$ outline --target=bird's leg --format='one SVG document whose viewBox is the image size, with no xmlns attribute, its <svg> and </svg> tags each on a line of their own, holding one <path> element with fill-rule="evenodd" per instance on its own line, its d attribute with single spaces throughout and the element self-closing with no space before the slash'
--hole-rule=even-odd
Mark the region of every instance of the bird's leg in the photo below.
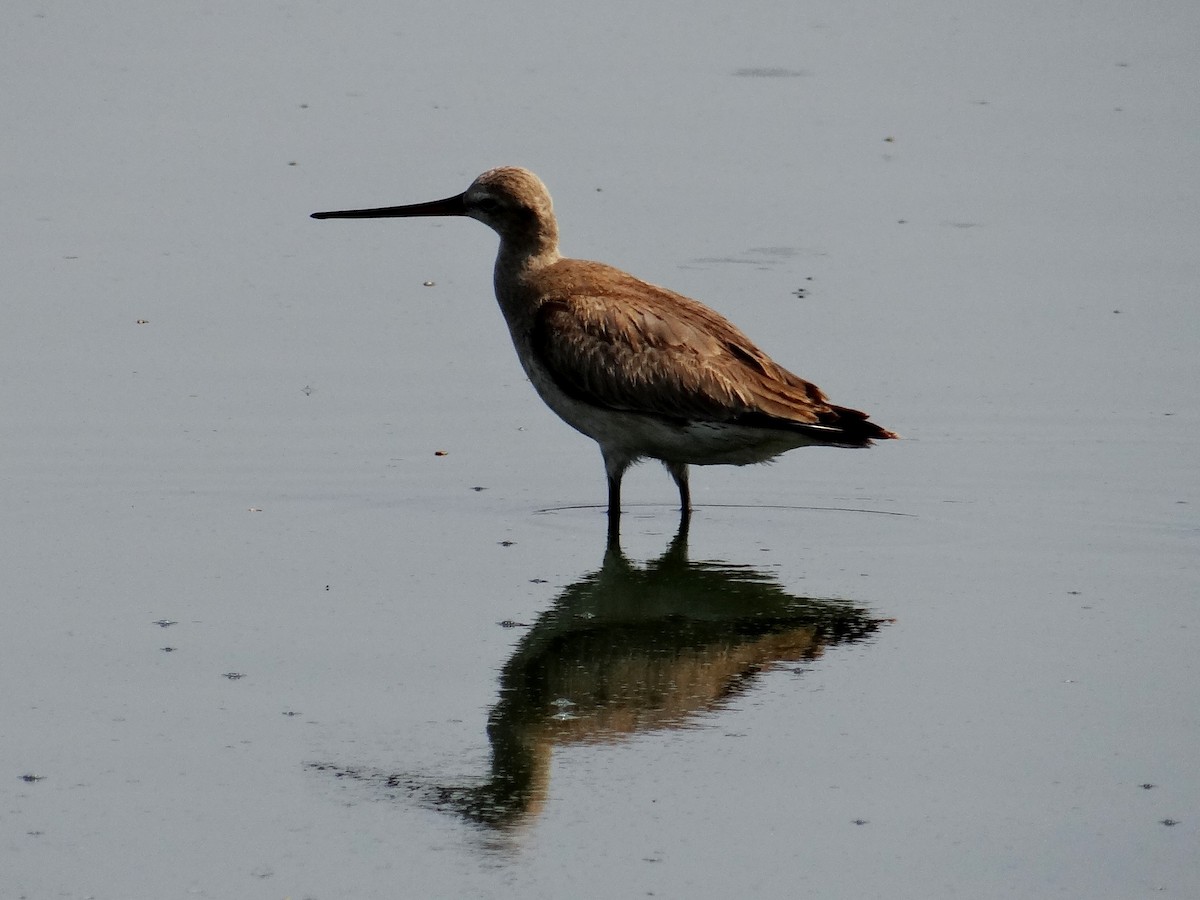
<svg viewBox="0 0 1200 900">
<path fill-rule="evenodd" d="M 688 466 L 682 463 L 663 462 L 666 468 L 673 478 L 678 488 L 681 505 L 681 518 L 685 520 L 690 517 L 691 510 L 690 491 L 688 477 Z"/>
<path fill-rule="evenodd" d="M 619 537 L 621 507 L 620 498 L 622 477 L 630 463 L 629 459 L 602 451 L 607 475 L 608 489 L 608 537 L 610 544 Z"/>
<path fill-rule="evenodd" d="M 608 525 L 608 537 L 610 545 L 618 541 L 619 537 L 621 508 L 620 507 L 620 497 L 621 475 L 608 477 L 608 509 L 607 513 Z"/>
<path fill-rule="evenodd" d="M 608 478 L 608 550 L 620 552 L 620 474 L 615 478 Z"/>
</svg>

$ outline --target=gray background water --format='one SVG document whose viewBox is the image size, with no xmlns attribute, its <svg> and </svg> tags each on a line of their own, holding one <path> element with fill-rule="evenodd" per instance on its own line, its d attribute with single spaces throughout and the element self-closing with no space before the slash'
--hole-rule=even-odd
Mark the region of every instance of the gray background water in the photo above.
<svg viewBox="0 0 1200 900">
<path fill-rule="evenodd" d="M 5 299 L 0 308 L 0 532 L 6 564 L 0 611 L 0 894 L 6 897 L 867 897 L 1191 897 L 1200 892 L 1196 615 L 1200 417 L 1198 7 L 1191 3 L 738 3 L 9 3 L 0 35 Z M 420 201 L 450 195 L 498 163 L 532 167 L 553 190 L 566 253 L 610 262 L 714 305 L 784 364 L 907 437 L 869 452 L 798 450 L 769 468 L 696 470 L 688 563 L 668 551 L 676 524 L 674 486 L 657 466 L 626 478 L 625 559 L 604 560 L 603 477 L 597 450 L 546 412 L 521 374 L 489 290 L 495 236 L 473 221 L 311 222 L 311 210 Z"/>
</svg>

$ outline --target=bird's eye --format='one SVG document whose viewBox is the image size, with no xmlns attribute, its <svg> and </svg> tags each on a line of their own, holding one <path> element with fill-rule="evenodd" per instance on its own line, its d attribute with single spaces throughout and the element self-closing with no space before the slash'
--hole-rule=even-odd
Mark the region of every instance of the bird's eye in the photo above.
<svg viewBox="0 0 1200 900">
<path fill-rule="evenodd" d="M 476 200 L 476 206 L 481 210 L 487 212 L 493 212 L 499 209 L 500 205 L 498 201 L 490 197 L 484 197 Z"/>
</svg>

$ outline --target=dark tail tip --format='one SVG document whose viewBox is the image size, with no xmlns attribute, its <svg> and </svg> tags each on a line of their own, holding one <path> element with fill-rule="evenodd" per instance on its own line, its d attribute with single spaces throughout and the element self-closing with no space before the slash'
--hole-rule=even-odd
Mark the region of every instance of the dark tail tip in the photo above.
<svg viewBox="0 0 1200 900">
<path fill-rule="evenodd" d="M 899 435 L 868 420 L 866 413 L 855 409 L 833 406 L 829 417 L 822 417 L 822 424 L 835 426 L 841 430 L 843 436 L 848 442 L 862 446 L 868 446 L 875 440 L 899 439 Z"/>
</svg>

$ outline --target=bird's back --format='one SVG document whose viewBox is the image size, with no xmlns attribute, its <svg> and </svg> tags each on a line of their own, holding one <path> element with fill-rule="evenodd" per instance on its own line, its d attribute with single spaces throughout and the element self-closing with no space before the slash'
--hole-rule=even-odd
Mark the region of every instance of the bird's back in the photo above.
<svg viewBox="0 0 1200 900">
<path fill-rule="evenodd" d="M 651 416 L 681 423 L 704 423 L 801 432 L 813 442 L 858 447 L 894 435 L 868 421 L 864 413 L 830 404 L 820 388 L 778 365 L 726 318 L 695 300 L 640 280 L 612 266 L 582 260 L 562 259 L 530 276 L 523 288 L 528 300 L 530 350 L 561 389 L 574 399 L 607 409 Z"/>
</svg>

